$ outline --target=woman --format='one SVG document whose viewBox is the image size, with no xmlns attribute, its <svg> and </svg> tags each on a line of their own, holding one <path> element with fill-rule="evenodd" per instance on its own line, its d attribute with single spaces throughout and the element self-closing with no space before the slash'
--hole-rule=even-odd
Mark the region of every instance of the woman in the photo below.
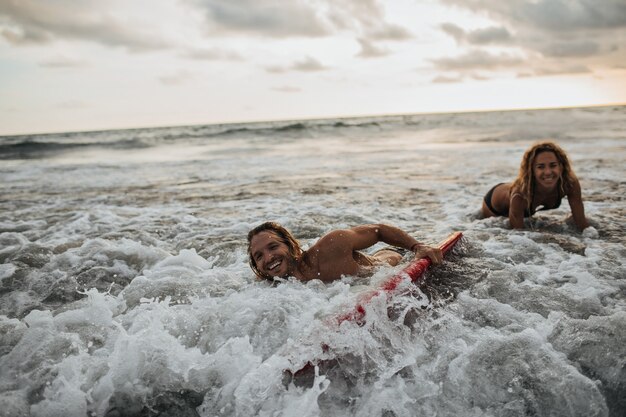
<svg viewBox="0 0 626 417">
<path fill-rule="evenodd" d="M 566 153 L 557 145 L 551 142 L 543 142 L 534 145 L 524 153 L 517 178 L 511 183 L 501 183 L 496 185 L 485 195 L 482 205 L 482 212 L 484 217 L 499 216 L 508 216 L 512 228 L 519 229 L 524 228 L 524 217 L 531 217 L 536 211 L 554 209 L 559 207 L 563 197 L 567 196 L 574 221 L 579 230 L 583 230 L 589 226 L 585 217 L 580 184 L 571 167 Z"/>
</svg>

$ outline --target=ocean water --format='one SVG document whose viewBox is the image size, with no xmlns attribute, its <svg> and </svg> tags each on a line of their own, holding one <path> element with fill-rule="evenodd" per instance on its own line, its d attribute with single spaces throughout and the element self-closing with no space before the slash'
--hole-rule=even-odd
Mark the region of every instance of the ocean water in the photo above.
<svg viewBox="0 0 626 417">
<path fill-rule="evenodd" d="M 0 137 L 0 415 L 5 416 L 514 416 L 623 416 L 626 412 L 626 106 L 592 108 L 379 117 L 180 127 L 5 137 Z M 246 233 L 264 220 L 279 221 L 293 231 L 305 247 L 330 230 L 377 222 L 394 224 L 425 242 L 436 243 L 455 230 L 464 231 L 464 239 L 442 265 L 429 270 L 427 284 L 420 289 L 407 285 L 391 299 L 376 297 L 368 305 L 365 325 L 345 321 L 338 327 L 329 319 L 352 308 L 359 295 L 397 270 L 382 267 L 369 279 L 349 277 L 332 283 L 286 281 L 275 286 L 256 280 L 246 262 Z M 482 196 L 494 184 L 515 178 L 524 149 L 543 138 L 557 141 L 568 153 L 582 185 L 586 212 L 592 227 L 581 234 L 567 221 L 570 211 L 566 199 L 559 209 L 537 213 L 522 231 L 509 230 L 505 218 L 478 219 Z"/>
</svg>

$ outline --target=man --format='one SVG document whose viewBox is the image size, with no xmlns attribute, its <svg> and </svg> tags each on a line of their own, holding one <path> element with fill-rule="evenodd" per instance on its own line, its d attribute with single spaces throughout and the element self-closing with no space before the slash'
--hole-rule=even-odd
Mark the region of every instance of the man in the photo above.
<svg viewBox="0 0 626 417">
<path fill-rule="evenodd" d="M 392 249 L 382 249 L 371 256 L 359 252 L 381 241 L 397 248 L 401 248 L 414 252 L 416 258 L 429 257 L 436 265 L 442 261 L 442 252 L 437 248 L 422 244 L 398 228 L 383 224 L 364 225 L 342 230 L 334 230 L 323 236 L 308 251 L 303 251 L 289 231 L 276 222 L 266 222 L 252 229 L 248 235 L 248 250 L 250 266 L 258 277 L 271 280 L 277 277 L 283 278 L 292 276 L 302 281 L 317 279 L 327 282 L 335 280 L 347 275 L 369 275 L 374 267 L 385 263 L 393 267 L 401 261 L 403 255 Z"/>
</svg>

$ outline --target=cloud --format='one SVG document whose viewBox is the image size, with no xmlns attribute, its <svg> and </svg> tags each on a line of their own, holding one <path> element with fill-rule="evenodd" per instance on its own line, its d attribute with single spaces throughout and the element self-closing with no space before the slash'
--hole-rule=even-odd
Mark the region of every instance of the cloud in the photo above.
<svg viewBox="0 0 626 417">
<path fill-rule="evenodd" d="M 344 0 L 340 1 L 324 0 L 319 4 L 324 6 L 319 9 L 325 10 L 324 14 L 334 27 L 340 29 L 362 29 L 363 34 L 366 30 L 373 31 L 385 27 L 387 24 L 385 17 L 383 8 L 380 2 L 376 0 Z"/>
<path fill-rule="evenodd" d="M 471 79 L 477 81 L 484 81 L 494 77 L 488 77 L 484 75 L 471 71 L 467 72 L 459 72 L 454 75 L 447 74 L 443 75 L 439 75 L 431 80 L 432 83 L 439 84 L 444 84 L 461 83 L 467 79 Z"/>
<path fill-rule="evenodd" d="M 574 41 L 570 42 L 562 42 L 550 43 L 540 48 L 541 52 L 546 56 L 561 58 L 564 57 L 586 57 L 595 55 L 599 53 L 601 48 L 598 43 L 591 41 Z"/>
<path fill-rule="evenodd" d="M 506 28 L 502 27 L 490 27 L 482 29 L 478 29 L 468 33 L 467 36 L 467 41 L 472 44 L 478 44 L 482 45 L 484 44 L 501 43 L 499 44 L 505 43 L 511 40 L 511 34 Z"/>
<path fill-rule="evenodd" d="M 92 0 L 84 0 L 77 2 L 66 0 L 47 1 L 43 0 L 6 0 L 0 2 L 0 17 L 4 17 L 4 23 L 0 32 L 7 41 L 15 45 L 42 44 L 57 39 L 66 39 L 91 41 L 110 46 L 125 47 L 134 51 L 142 51 L 166 48 L 171 45 L 158 37 L 158 30 L 117 17 L 110 10 L 106 9 L 107 2 L 103 2 Z"/>
<path fill-rule="evenodd" d="M 478 81 L 482 81 L 489 80 L 490 78 L 480 74 L 473 74 L 472 73 L 471 78 Z"/>
<path fill-rule="evenodd" d="M 235 61 L 239 61 L 243 60 L 243 57 L 235 52 L 230 51 L 217 48 L 206 48 L 202 49 L 201 48 L 197 49 L 191 49 L 181 54 L 182 57 L 195 60 L 208 61 L 220 60 Z"/>
<path fill-rule="evenodd" d="M 409 39 L 413 36 L 407 29 L 397 24 L 387 21 L 381 0 L 343 0 L 338 2 L 333 0 L 302 1 L 286 0 L 186 0 L 203 12 L 210 32 L 244 36 L 255 35 L 278 38 L 301 37 L 320 37 L 331 36 L 341 32 L 347 32 L 361 38 L 366 38 L 370 41 L 400 41 Z"/>
<path fill-rule="evenodd" d="M 158 78 L 161 83 L 165 85 L 171 86 L 180 85 L 186 82 L 195 78 L 195 74 L 185 70 L 179 70 L 177 72 L 161 76 Z"/>
<path fill-rule="evenodd" d="M 443 2 L 465 8 L 478 13 L 485 13 L 497 21 L 505 21 L 516 24 L 554 32 L 586 30 L 591 29 L 613 29 L 626 27 L 626 3 L 622 0 L 604 0 L 600 2 L 596 0 L 509 0 L 505 1 L 497 0 L 442 0 Z"/>
<path fill-rule="evenodd" d="M 269 66 L 264 69 L 269 73 L 283 73 L 288 71 L 288 68 L 283 66 L 273 65 L 274 66 Z"/>
<path fill-rule="evenodd" d="M 375 45 L 371 42 L 365 39 L 358 39 L 361 49 L 358 56 L 365 58 L 376 58 L 388 55 L 389 54 L 389 50 L 385 48 L 379 47 Z"/>
<path fill-rule="evenodd" d="M 466 31 L 460 27 L 451 23 L 445 23 L 441 25 L 442 30 L 454 38 L 458 43 L 466 43 L 475 45 L 498 44 L 505 44 L 510 42 L 512 38 L 511 33 L 506 28 L 499 26 L 495 26 L 478 29 L 471 31 Z"/>
<path fill-rule="evenodd" d="M 306 72 L 312 72 L 328 70 L 330 67 L 325 66 L 314 58 L 308 56 L 300 60 L 295 61 L 295 62 L 288 66 L 270 66 L 265 68 L 267 72 L 272 73 L 283 73 L 291 71 Z"/>
<path fill-rule="evenodd" d="M 255 43 L 261 37 L 278 39 L 330 37 L 339 34 L 366 40 L 372 48 L 363 48 L 362 56 L 380 56 L 386 50 L 373 47 L 374 43 L 382 41 L 404 41 L 412 38 L 412 34 L 405 28 L 386 18 L 382 0 L 314 0 L 156 0 L 141 8 L 140 3 L 129 3 L 123 0 L 53 0 L 0 0 L 0 37 L 14 46 L 40 45 L 56 41 L 87 41 L 110 47 L 121 47 L 133 52 L 142 52 L 178 48 L 181 42 L 186 42 L 195 33 L 204 33 L 213 43 L 229 37 L 253 37 Z M 241 60 L 237 54 L 209 47 L 205 50 L 193 49 L 182 54 L 184 58 L 203 60 Z M 170 33 L 172 27 L 177 28 Z"/>
<path fill-rule="evenodd" d="M 588 67 L 579 65 L 560 68 L 539 68 L 535 70 L 528 72 L 521 72 L 517 75 L 519 79 L 520 78 L 524 78 L 542 76 L 570 75 L 591 73 L 592 71 Z"/>
<path fill-rule="evenodd" d="M 272 90 L 275 91 L 286 93 L 295 93 L 303 91 L 300 88 L 291 86 L 280 86 L 278 87 L 273 87 Z"/>
<path fill-rule="evenodd" d="M 459 76 L 453 76 L 455 77 L 449 76 L 445 76 L 441 75 L 436 77 L 431 81 L 434 83 L 448 83 L 446 84 L 455 83 L 459 83 L 463 81 L 463 78 Z"/>
<path fill-rule="evenodd" d="M 50 68 L 73 68 L 84 67 L 88 65 L 85 61 L 73 58 L 62 56 L 56 56 L 47 60 L 40 62 L 39 66 Z"/>
<path fill-rule="evenodd" d="M 537 2 L 523 1 L 517 1 L 513 3 L 515 15 L 511 15 L 521 22 L 550 31 L 566 31 L 586 29 L 612 29 L 626 26 L 626 4 L 621 0 L 604 0 L 600 2 L 593 0 L 564 1 L 560 0 L 542 0 Z"/>
<path fill-rule="evenodd" d="M 372 39 L 381 40 L 400 41 L 407 40 L 413 38 L 413 35 L 405 28 L 401 26 L 394 24 L 384 23 L 384 22 L 378 26 L 375 26 L 371 29 L 366 32 L 367 36 Z"/>
<path fill-rule="evenodd" d="M 248 34 L 255 34 L 273 37 L 298 36 L 312 37 L 323 36 L 330 33 L 327 25 L 312 6 L 301 2 L 266 0 L 195 0 L 191 2 L 204 11 L 211 26 L 218 31 L 237 32 Z"/>
<path fill-rule="evenodd" d="M 473 50 L 460 56 L 449 58 L 441 58 L 432 60 L 438 69 L 445 70 L 449 70 L 464 71 L 476 69 L 492 69 L 505 67 L 514 67 L 524 62 L 521 58 L 506 53 L 494 54 L 481 50 Z"/>
<path fill-rule="evenodd" d="M 5 28 L 0 31 L 0 35 L 10 43 L 16 45 L 41 44 L 49 42 L 52 38 L 49 34 L 41 30 L 35 28 L 14 26 L 9 28 Z"/>
<path fill-rule="evenodd" d="M 466 34 L 464 30 L 460 27 L 452 23 L 444 23 L 442 24 L 441 25 L 441 29 L 447 34 L 453 37 L 457 42 L 461 42 L 465 40 L 466 36 Z"/>
<path fill-rule="evenodd" d="M 522 54 L 529 58 L 520 67 L 529 67 L 529 70 L 520 71 L 524 76 L 545 75 L 539 68 L 548 68 L 557 73 L 570 73 L 571 68 L 578 68 L 601 67 L 610 68 L 615 62 L 625 59 L 625 51 L 615 44 L 626 36 L 626 2 L 622 0 L 554 0 L 441 0 L 445 3 L 467 9 L 490 19 L 493 23 L 486 28 L 467 30 L 453 23 L 445 23 L 441 25 L 442 31 L 454 38 L 461 47 L 470 46 L 474 51 L 476 46 L 495 45 L 509 48 L 512 54 Z M 444 66 L 453 65 L 455 60 L 471 58 L 467 55 L 459 58 L 443 57 L 435 62 Z M 485 68 L 492 68 L 493 61 L 487 57 Z M 479 68 L 475 62 L 471 69 Z"/>
<path fill-rule="evenodd" d="M 323 65 L 315 59 L 311 57 L 307 57 L 302 60 L 296 61 L 291 67 L 293 70 L 306 72 L 321 71 L 329 69 Z"/>
</svg>

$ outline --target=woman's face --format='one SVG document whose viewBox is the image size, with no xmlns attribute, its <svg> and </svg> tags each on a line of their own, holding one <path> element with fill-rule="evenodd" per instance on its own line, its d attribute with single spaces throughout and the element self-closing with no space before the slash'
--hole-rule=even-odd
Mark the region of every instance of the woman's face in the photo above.
<svg viewBox="0 0 626 417">
<path fill-rule="evenodd" d="M 554 152 L 550 151 L 545 151 L 536 155 L 532 168 L 536 184 L 547 189 L 552 189 L 556 187 L 561 176 L 562 171 L 562 167 Z"/>
</svg>

